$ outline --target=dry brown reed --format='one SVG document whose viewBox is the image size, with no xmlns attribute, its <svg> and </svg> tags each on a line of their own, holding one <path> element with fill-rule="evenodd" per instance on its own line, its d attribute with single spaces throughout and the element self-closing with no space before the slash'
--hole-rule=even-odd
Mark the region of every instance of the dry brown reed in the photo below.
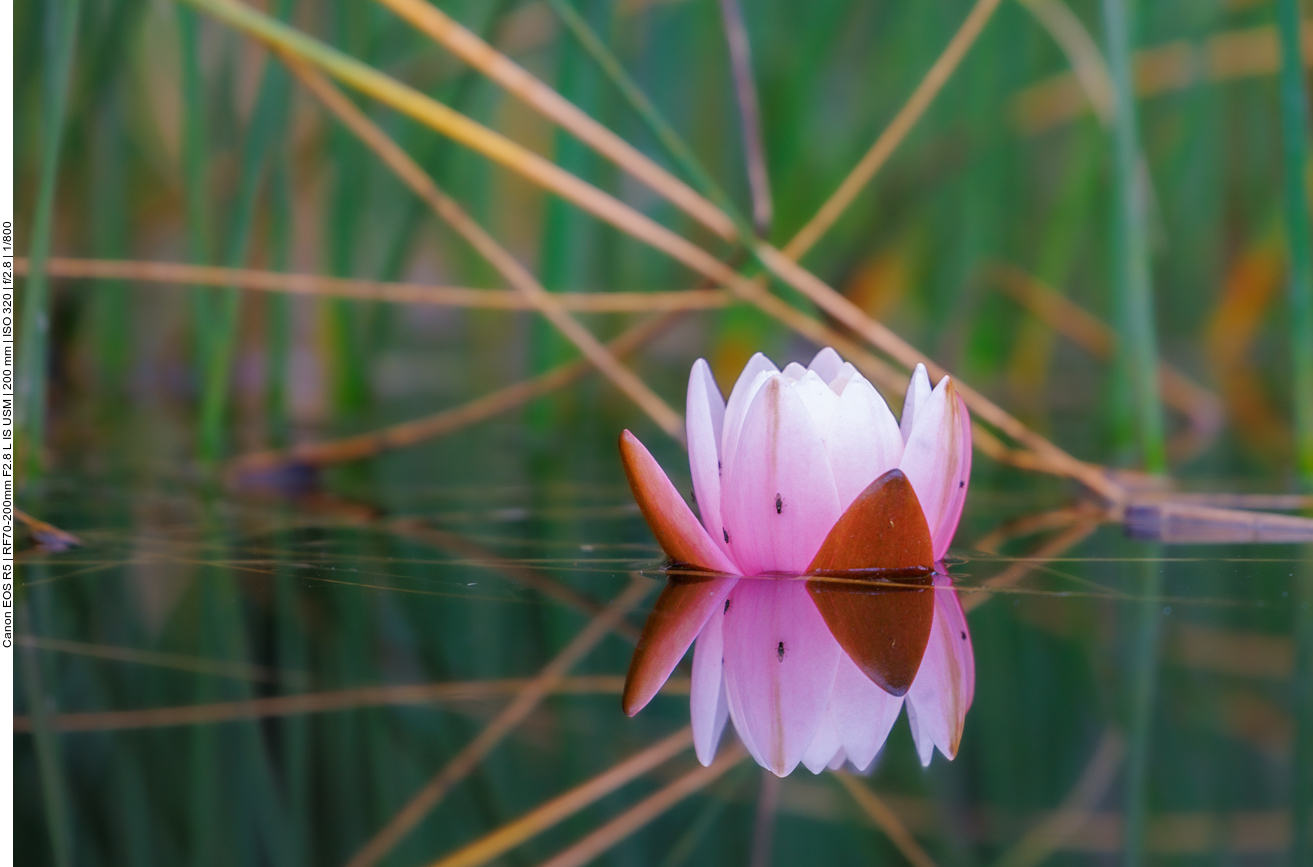
<svg viewBox="0 0 1313 867">
<path fill-rule="evenodd" d="M 623 786 L 688 749 L 693 744 L 691 728 L 687 727 L 652 745 L 594 777 L 454 852 L 433 862 L 432 867 L 476 867 L 494 859 L 540 833 L 553 827 Z"/>
<path fill-rule="evenodd" d="M 53 257 L 47 261 L 47 271 L 52 277 L 103 280 L 124 280 L 182 286 L 233 287 L 248 290 L 370 301 L 478 309 L 514 311 L 537 310 L 536 306 L 518 291 L 439 286 L 416 283 L 379 281 L 155 261 L 111 260 Z M 723 290 L 687 291 L 689 290 L 646 292 L 552 292 L 566 311 L 585 313 L 634 313 L 721 309 L 735 302 Z M 27 259 L 15 258 L 15 274 L 24 275 L 27 271 Z"/>
<path fill-rule="evenodd" d="M 889 839 L 894 845 L 914 867 L 935 867 L 935 863 L 915 839 L 907 828 L 893 811 L 866 785 L 847 773 L 841 772 L 832 775 L 850 795 L 862 811 Z"/>
<path fill-rule="evenodd" d="M 511 703 L 470 742 L 448 761 L 406 805 L 349 860 L 348 867 L 369 867 L 385 857 L 445 796 L 451 789 L 477 767 L 511 730 L 533 711 L 571 668 L 600 642 L 626 613 L 649 593 L 654 582 L 636 574 L 628 588 L 587 624 L 542 670 L 539 675 L 526 684 Z"/>
</svg>

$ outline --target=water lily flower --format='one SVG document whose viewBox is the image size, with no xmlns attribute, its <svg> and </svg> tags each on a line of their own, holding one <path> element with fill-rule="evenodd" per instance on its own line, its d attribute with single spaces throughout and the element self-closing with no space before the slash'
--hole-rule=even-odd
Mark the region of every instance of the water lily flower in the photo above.
<svg viewBox="0 0 1313 867">
<path fill-rule="evenodd" d="M 794 362 L 781 371 L 760 352 L 747 363 L 726 403 L 706 361 L 699 359 L 691 371 L 687 405 L 687 433 L 694 495 L 701 523 L 646 448 L 628 430 L 621 435 L 620 448 L 628 480 L 647 523 L 672 562 L 669 580 L 643 630 L 627 679 L 622 706 L 631 717 L 653 698 L 695 639 L 690 709 L 696 750 L 702 764 L 710 764 L 728 718 L 757 763 L 783 777 L 801 762 L 815 773 L 846 764 L 868 768 L 904 705 L 921 762 L 928 765 L 936 747 L 950 759 L 956 754 L 974 687 L 974 660 L 965 617 L 942 560 L 956 530 L 967 492 L 971 459 L 970 420 L 948 376 L 932 389 L 924 366 L 916 367 L 899 422 L 874 387 L 832 349 L 826 347 L 805 368 Z"/>
</svg>

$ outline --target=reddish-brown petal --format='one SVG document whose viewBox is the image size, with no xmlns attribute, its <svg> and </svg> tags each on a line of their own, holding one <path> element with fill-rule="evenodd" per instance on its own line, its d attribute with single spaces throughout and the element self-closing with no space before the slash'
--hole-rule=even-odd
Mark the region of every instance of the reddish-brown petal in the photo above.
<svg viewBox="0 0 1313 867">
<path fill-rule="evenodd" d="M 671 570 L 668 581 L 649 615 L 632 657 L 622 697 L 622 708 L 630 717 L 641 710 L 661 688 L 717 606 L 721 606 L 738 578 L 731 576 L 718 577 L 703 573 Z"/>
<path fill-rule="evenodd" d="M 854 662 L 872 681 L 894 695 L 905 695 L 917 673 L 929 639 L 934 609 L 932 578 L 934 559 L 929 528 L 912 486 L 900 469 L 891 470 L 877 479 L 861 493 L 833 527 L 809 568 L 808 591 L 836 640 Z"/>
<path fill-rule="evenodd" d="M 637 438 L 626 429 L 621 435 L 619 445 L 625 472 L 635 499 L 643 516 L 664 552 L 677 562 L 709 571 L 731 573 L 737 573 L 735 566 L 715 545 L 659 465 Z"/>
</svg>

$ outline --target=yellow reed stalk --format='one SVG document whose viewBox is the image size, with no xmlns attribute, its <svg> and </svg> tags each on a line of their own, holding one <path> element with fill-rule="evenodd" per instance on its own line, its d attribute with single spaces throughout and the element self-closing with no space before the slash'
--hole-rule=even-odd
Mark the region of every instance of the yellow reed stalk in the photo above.
<svg viewBox="0 0 1313 867">
<path fill-rule="evenodd" d="M 742 276 L 704 250 L 609 195 L 516 144 L 367 65 L 232 0 L 179 0 L 196 6 L 265 41 L 282 52 L 296 54 L 385 103 L 479 151 L 671 257 L 765 310 L 761 285 Z M 770 246 L 760 244 L 754 249 L 771 271 L 858 334 L 909 368 L 920 362 L 939 376 L 943 369 L 861 311 L 852 302 Z M 1100 469 L 1075 459 L 974 390 L 958 382 L 958 390 L 974 414 L 1039 455 L 1047 471 L 1077 479 L 1101 496 L 1120 503 L 1127 492 Z M 983 26 L 998 0 L 981 0 L 926 78 L 934 87 L 923 82 L 908 104 L 927 104 Z M 924 111 L 924 107 L 899 113 L 908 125 Z M 879 165 L 861 170 L 869 177 Z"/>
<path fill-rule="evenodd" d="M 317 275 L 151 261 L 84 259 L 55 257 L 48 260 L 47 272 L 53 277 L 81 279 L 109 279 L 191 286 L 230 286 L 248 290 L 408 304 L 514 311 L 537 309 L 532 302 L 519 292 L 341 278 Z M 561 292 L 552 294 L 566 311 L 590 313 L 633 313 L 717 309 L 731 305 L 732 299 L 722 290 L 708 290 L 699 292 L 681 291 L 647 292 Z M 15 274 L 26 274 L 27 260 L 21 257 L 14 260 Z"/>
<path fill-rule="evenodd" d="M 712 203 L 519 65 L 425 0 L 377 0 L 406 21 L 514 95 L 571 132 L 582 141 L 609 158 L 624 170 L 718 235 L 728 240 L 736 239 L 738 233 L 733 221 Z"/>
<path fill-rule="evenodd" d="M 1042 544 L 1025 558 L 1015 561 L 1002 572 L 986 580 L 981 588 L 964 595 L 961 600 L 964 612 L 968 613 L 989 601 L 995 595 L 989 590 L 1000 590 L 1012 587 L 1035 570 L 1041 568 L 1049 561 L 1061 556 L 1087 538 L 1097 529 L 1101 522 L 1096 516 L 1082 520 Z"/>
<path fill-rule="evenodd" d="M 1072 67 L 1071 72 L 1103 126 L 1111 125 L 1114 97 L 1111 74 L 1097 45 L 1078 17 L 1060 0 L 1019 0 L 1056 42 Z"/>
<path fill-rule="evenodd" d="M 1001 0 L 978 0 L 958 30 L 904 105 L 837 189 L 812 218 L 782 250 L 787 257 L 797 260 L 813 247 L 846 210 L 906 137 L 943 87 L 979 35 L 999 4 Z"/>
<path fill-rule="evenodd" d="M 1179 40 L 1137 51 L 1134 56 L 1135 91 L 1138 96 L 1149 97 L 1182 90 L 1204 80 L 1219 83 L 1245 78 L 1273 75 L 1278 71 L 1280 55 L 1276 27 L 1266 25 L 1220 32 L 1201 42 Z M 1027 87 L 1013 98 L 1011 112 L 1020 130 L 1026 134 L 1037 134 L 1080 117 L 1093 104 L 1097 113 L 1099 109 L 1077 68 L 1074 72 L 1059 73 Z M 1306 66 L 1313 65 L 1313 21 L 1303 28 L 1303 51 Z"/>
<path fill-rule="evenodd" d="M 852 797 L 857 804 L 914 867 L 935 867 L 935 863 L 918 843 L 895 813 L 873 792 L 865 785 L 847 773 L 840 772 L 832 775 Z"/>
<path fill-rule="evenodd" d="M 1114 783 L 1126 752 L 1125 738 L 1114 728 L 1109 728 L 1105 732 L 1083 772 L 1059 807 L 1034 826 L 1015 844 L 1003 853 L 995 863 L 997 867 L 1034 867 L 1046 861 L 1080 831 L 1092 817 Z"/>
<path fill-rule="evenodd" d="M 546 290 L 528 270 L 436 185 L 424 170 L 379 127 L 317 71 L 286 52 L 281 52 L 281 57 L 304 86 L 390 168 L 422 200 L 477 251 L 596 367 L 641 408 L 668 434 L 681 442 L 684 436 L 683 416 L 670 407 L 639 377 L 626 367 L 589 331 L 564 309 L 557 298 Z"/>
<path fill-rule="evenodd" d="M 556 825 L 624 785 L 672 758 L 690 747 L 693 742 L 691 727 L 685 728 L 643 750 L 588 781 L 543 804 L 539 807 L 452 853 L 433 862 L 432 867 L 479 867 L 536 835 Z"/>
<path fill-rule="evenodd" d="M 375 456 L 387 451 L 407 447 L 450 433 L 509 410 L 580 379 L 594 368 L 584 359 L 577 359 L 557 366 L 535 377 L 512 384 L 455 407 L 380 429 L 329 441 L 299 443 L 284 449 L 249 453 L 233 460 L 228 467 L 228 480 L 237 487 L 258 482 L 259 475 L 292 464 L 321 467 Z M 623 357 L 668 328 L 674 321 L 674 313 L 638 324 L 623 332 L 606 346 L 617 357 Z"/>
<path fill-rule="evenodd" d="M 582 867 L 687 797 L 709 785 L 748 756 L 741 744 L 735 743 L 708 767 L 700 767 L 681 777 L 647 798 L 544 863 L 541 867 Z"/>
<path fill-rule="evenodd" d="M 377 707 L 484 701 L 518 694 L 531 684 L 531 680 L 519 678 L 465 682 L 378 686 L 279 696 L 248 700 L 116 711 L 74 712 L 54 715 L 49 719 L 52 730 L 64 732 L 93 732 L 215 724 L 239 720 L 261 719 Z M 623 691 L 624 677 L 606 675 L 562 678 L 548 691 L 553 695 L 618 695 Z M 687 694 L 691 686 L 687 678 L 671 678 L 661 690 L 666 695 Z M 14 720 L 15 731 L 31 731 L 30 717 L 16 716 Z"/>
<path fill-rule="evenodd" d="M 628 587 L 593 620 L 517 694 L 516 698 L 469 743 L 461 750 L 363 847 L 349 861 L 347 867 L 369 867 L 385 857 L 445 796 L 455 785 L 468 776 L 514 727 L 524 720 L 562 679 L 567 671 L 602 640 L 625 614 L 648 594 L 654 582 L 636 574 Z"/>
</svg>

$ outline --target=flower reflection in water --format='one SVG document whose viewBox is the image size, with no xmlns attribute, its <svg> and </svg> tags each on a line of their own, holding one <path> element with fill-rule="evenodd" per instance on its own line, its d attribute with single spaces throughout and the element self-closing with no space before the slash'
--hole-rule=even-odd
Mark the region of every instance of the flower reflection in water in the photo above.
<svg viewBox="0 0 1313 867">
<path fill-rule="evenodd" d="M 825 349 L 805 369 L 793 363 L 780 372 L 762 355 L 753 356 L 725 404 L 704 360 L 695 364 L 690 380 L 687 423 L 691 465 L 701 524 L 644 446 L 626 430 L 620 440 L 625 469 L 640 509 L 673 566 L 635 652 L 624 694 L 625 713 L 635 714 L 655 695 L 695 639 L 691 709 L 697 757 L 709 765 L 728 719 L 758 763 L 783 777 L 801 762 L 815 773 L 847 764 L 868 768 L 905 704 L 921 762 L 928 765 L 936 746 L 949 758 L 955 756 L 974 689 L 974 663 L 965 617 L 942 560 L 958 524 L 967 489 L 971 453 L 969 417 L 947 376 L 932 391 L 924 368 L 918 367 L 909 388 L 900 425 L 874 388 L 831 349 Z"/>
</svg>

